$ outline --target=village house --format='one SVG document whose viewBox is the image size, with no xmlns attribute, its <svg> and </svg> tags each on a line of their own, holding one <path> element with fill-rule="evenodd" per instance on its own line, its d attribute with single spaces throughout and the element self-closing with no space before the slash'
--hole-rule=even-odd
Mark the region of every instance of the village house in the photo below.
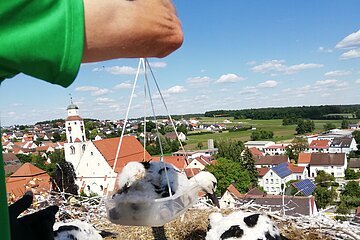
<svg viewBox="0 0 360 240">
<path fill-rule="evenodd" d="M 300 166 L 304 166 L 308 169 L 309 173 L 309 177 L 314 178 L 317 176 L 318 171 L 322 170 L 332 175 L 336 178 L 345 178 L 345 171 L 347 167 L 347 161 L 345 153 L 299 153 L 298 164 Z"/>
<path fill-rule="evenodd" d="M 22 164 L 21 163 L 17 156 L 13 153 L 2 153 L 3 156 L 4 166 L 5 175 L 8 175 L 13 173 L 18 169 L 20 168 Z"/>
<path fill-rule="evenodd" d="M 288 156 L 284 155 L 275 155 L 273 156 L 267 155 L 263 156 L 254 156 L 255 160 L 255 167 L 259 168 L 264 167 L 273 167 L 281 163 L 288 162 L 289 162 L 289 160 Z"/>
<path fill-rule="evenodd" d="M 355 172 L 359 172 L 360 170 L 360 158 L 350 158 L 349 163 L 349 168 L 355 171 Z"/>
<path fill-rule="evenodd" d="M 263 187 L 266 192 L 268 193 L 277 195 L 283 192 L 282 186 L 288 182 L 292 180 L 299 180 L 307 178 L 308 172 L 307 174 L 307 169 L 304 167 L 295 166 L 287 162 L 283 162 L 274 167 L 273 167 L 266 171 L 266 173 L 262 176 L 264 177 L 259 178 L 259 183 L 258 181 L 259 186 Z"/>
<path fill-rule="evenodd" d="M 354 138 L 352 137 L 338 137 L 334 138 L 330 145 L 329 152 L 330 153 L 346 153 L 347 155 L 352 151 L 357 151 L 357 144 Z"/>
<path fill-rule="evenodd" d="M 319 152 L 327 153 L 329 152 L 330 140 L 323 139 L 325 140 L 312 140 L 309 145 L 309 148 L 304 151 L 308 153 Z"/>
<path fill-rule="evenodd" d="M 204 170 L 206 166 L 213 164 L 213 162 L 216 160 L 212 157 L 207 157 L 203 155 L 200 156 L 192 159 L 191 159 L 188 166 L 185 168 L 197 168 L 201 170 Z"/>
<path fill-rule="evenodd" d="M 236 187 L 232 184 L 231 183 L 219 201 L 220 207 L 221 209 L 230 208 L 235 208 L 236 203 L 237 199 L 241 197 L 243 195 L 235 188 Z"/>
<path fill-rule="evenodd" d="M 170 132 L 168 133 L 167 133 L 164 135 L 166 139 L 167 138 L 171 140 L 176 140 L 178 139 L 183 142 L 186 140 L 186 136 L 185 134 L 181 132 L 177 132 L 178 134 L 178 138 L 175 132 Z"/>
<path fill-rule="evenodd" d="M 245 147 L 250 148 L 254 147 L 260 150 L 261 151 L 263 151 L 263 149 L 268 147 L 272 145 L 275 145 L 275 142 L 271 141 L 249 141 L 245 143 Z"/>
<path fill-rule="evenodd" d="M 286 147 L 290 144 L 274 144 L 276 145 L 271 145 L 267 147 L 263 148 L 264 153 L 267 155 L 272 155 L 270 156 L 277 155 L 282 155 L 286 153 Z"/>
<path fill-rule="evenodd" d="M 193 151 L 186 151 L 180 150 L 171 154 L 174 156 L 188 156 L 186 157 L 190 160 L 201 156 L 210 157 L 215 155 L 218 151 L 218 150 L 219 149 L 215 148 L 207 149 L 205 149 Z"/>
<path fill-rule="evenodd" d="M 23 196 L 26 191 L 31 190 L 36 194 L 47 193 L 51 190 L 50 176 L 43 170 L 35 166 L 30 163 L 25 163 L 13 173 L 10 177 L 6 178 L 6 191 L 8 196 L 8 200 L 12 202 Z"/>
</svg>

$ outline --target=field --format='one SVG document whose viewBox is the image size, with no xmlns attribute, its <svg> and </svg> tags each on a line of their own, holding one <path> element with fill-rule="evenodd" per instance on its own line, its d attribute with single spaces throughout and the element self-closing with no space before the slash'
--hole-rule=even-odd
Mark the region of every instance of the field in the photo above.
<svg viewBox="0 0 360 240">
<path fill-rule="evenodd" d="M 206 117 L 200 119 L 201 123 L 211 124 L 218 123 L 216 124 L 222 123 L 226 119 L 232 122 L 225 125 L 227 128 L 231 128 L 234 126 L 241 125 L 245 127 L 252 127 L 257 129 L 270 130 L 274 132 L 274 138 L 269 140 L 277 142 L 290 142 L 296 135 L 296 130 L 295 132 L 296 125 L 282 126 L 282 119 L 262 120 L 242 119 L 238 119 L 234 120 L 233 118 L 219 117 L 214 118 Z M 224 131 L 220 133 L 211 133 L 199 135 L 192 135 L 192 132 L 189 132 L 187 136 L 187 145 L 185 146 L 186 150 L 193 150 L 197 149 L 197 144 L 202 141 L 204 148 L 206 148 L 208 139 L 220 140 L 221 139 L 231 139 L 245 141 L 250 141 L 251 130 L 246 131 L 240 131 L 234 132 Z M 323 131 L 323 125 L 327 123 L 332 123 L 339 128 L 340 128 L 342 120 L 314 120 L 315 125 L 315 129 L 314 133 L 319 133 Z M 353 120 L 351 121 L 357 122 L 357 120 Z"/>
</svg>

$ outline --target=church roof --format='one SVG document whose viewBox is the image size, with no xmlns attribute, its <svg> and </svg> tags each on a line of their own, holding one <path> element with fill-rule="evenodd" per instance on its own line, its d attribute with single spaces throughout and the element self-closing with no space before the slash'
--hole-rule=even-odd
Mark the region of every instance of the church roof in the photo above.
<svg viewBox="0 0 360 240">
<path fill-rule="evenodd" d="M 74 105 L 76 104 L 71 103 L 67 108 L 67 110 L 74 109 L 79 109 L 78 106 Z"/>
<path fill-rule="evenodd" d="M 115 169 L 115 172 L 120 172 L 125 165 L 129 162 L 133 161 L 137 161 L 139 162 L 144 160 L 148 162 L 151 158 L 150 154 L 145 150 L 145 160 L 144 157 L 144 149 L 141 143 L 133 136 L 124 136 L 123 139 L 122 144 Z M 120 138 L 111 138 L 109 139 L 105 139 L 92 142 L 106 160 L 111 167 L 115 166 L 114 165 L 116 154 Z"/>
<path fill-rule="evenodd" d="M 68 116 L 66 119 L 66 121 L 72 121 L 81 120 L 79 121 L 84 120 L 79 116 Z"/>
</svg>

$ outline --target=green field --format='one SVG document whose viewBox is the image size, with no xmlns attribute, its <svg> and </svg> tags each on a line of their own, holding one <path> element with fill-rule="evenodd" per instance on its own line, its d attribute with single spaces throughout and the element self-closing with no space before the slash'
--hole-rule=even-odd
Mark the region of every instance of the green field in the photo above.
<svg viewBox="0 0 360 240">
<path fill-rule="evenodd" d="M 270 140 L 277 142 L 290 142 L 296 135 L 296 130 L 295 132 L 296 125 L 282 126 L 282 119 L 262 120 L 240 119 L 233 120 L 233 118 L 225 117 L 219 117 L 213 118 L 209 117 L 205 117 L 200 119 L 201 123 L 211 124 L 218 123 L 216 124 L 223 123 L 223 121 L 227 119 L 232 122 L 226 125 L 227 129 L 237 125 L 241 125 L 245 127 L 252 127 L 257 129 L 270 130 L 274 132 L 274 138 Z M 191 132 L 188 133 L 187 138 L 187 145 L 184 147 L 188 150 L 193 150 L 197 149 L 197 143 L 202 142 L 205 149 L 207 146 L 207 140 L 212 139 L 217 140 L 230 138 L 236 140 L 249 141 L 252 130 L 242 131 L 234 132 L 224 131 L 221 133 L 212 133 L 200 135 L 191 135 Z M 315 129 L 314 133 L 319 133 L 323 131 L 323 125 L 326 123 L 331 123 L 335 124 L 339 128 L 340 128 L 342 120 L 314 120 L 315 125 Z M 357 120 L 352 120 L 355 122 Z"/>
</svg>

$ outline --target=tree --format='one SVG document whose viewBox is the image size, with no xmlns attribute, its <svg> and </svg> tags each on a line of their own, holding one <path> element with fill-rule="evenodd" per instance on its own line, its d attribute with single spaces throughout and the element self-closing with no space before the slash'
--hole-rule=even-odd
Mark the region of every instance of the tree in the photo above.
<svg viewBox="0 0 360 240">
<path fill-rule="evenodd" d="M 242 156 L 240 164 L 241 169 L 246 170 L 248 172 L 252 186 L 252 187 L 256 187 L 258 184 L 258 172 L 256 167 L 255 166 L 255 161 L 254 157 L 251 152 L 248 148 L 245 148 L 245 149 Z"/>
<path fill-rule="evenodd" d="M 327 123 L 323 125 L 323 127 L 324 131 L 328 131 L 332 129 L 335 129 L 336 128 L 335 124 L 331 123 Z"/>
<path fill-rule="evenodd" d="M 250 137 L 252 141 L 267 139 L 269 139 L 273 138 L 274 133 L 272 131 L 262 130 L 257 130 L 253 131 Z"/>
<path fill-rule="evenodd" d="M 16 154 L 16 156 L 20 161 L 21 163 L 25 163 L 33 161 L 32 160 L 31 155 L 20 154 Z"/>
<path fill-rule="evenodd" d="M 198 149 L 202 149 L 203 145 L 203 143 L 202 142 L 198 142 L 197 147 Z"/>
<path fill-rule="evenodd" d="M 285 156 L 286 154 L 289 158 L 290 159 L 294 159 L 296 164 L 298 160 L 298 154 L 302 152 L 309 147 L 309 145 L 306 139 L 297 137 L 292 141 L 292 144 L 285 147 Z"/>
<path fill-rule="evenodd" d="M 78 187 L 75 183 L 76 177 L 75 171 L 73 165 L 65 160 L 64 152 L 59 150 L 57 150 L 48 157 L 51 159 L 51 164 L 47 165 L 47 170 L 53 182 L 53 189 L 56 191 L 60 191 L 64 190 L 65 193 L 68 193 L 76 195 L 78 191 Z"/>
<path fill-rule="evenodd" d="M 302 120 L 302 119 L 298 121 L 298 126 L 297 124 L 296 130 L 297 134 L 301 134 L 308 133 L 314 131 L 315 127 L 315 125 L 313 121 L 309 120 Z"/>
<path fill-rule="evenodd" d="M 347 129 L 348 128 L 350 123 L 347 119 L 343 119 L 341 124 L 341 128 L 343 129 Z"/>
<path fill-rule="evenodd" d="M 356 172 L 352 169 L 348 168 L 345 171 L 345 178 L 346 180 L 350 180 L 359 179 L 360 177 L 360 172 Z"/>
<path fill-rule="evenodd" d="M 61 137 L 59 133 L 57 132 L 56 131 L 53 135 L 53 140 L 51 141 L 56 142 L 57 142 L 61 141 Z"/>
<path fill-rule="evenodd" d="M 98 130 L 96 129 L 92 129 L 94 130 L 90 131 L 89 138 L 93 140 L 95 139 L 95 138 L 98 134 Z"/>
<path fill-rule="evenodd" d="M 156 129 L 156 125 L 155 123 L 151 121 L 147 121 L 146 124 L 146 132 L 152 132 L 153 129 L 157 130 Z M 144 133 L 144 124 L 141 124 L 140 128 L 142 133 L 143 131 Z"/>
<path fill-rule="evenodd" d="M 188 131 L 188 129 L 186 125 L 185 124 L 181 124 L 181 125 L 177 127 L 177 132 L 181 132 L 185 134 L 186 135 Z"/>
<path fill-rule="evenodd" d="M 214 142 L 215 148 L 216 146 L 218 148 L 218 152 L 217 157 L 220 157 L 229 159 L 234 161 L 239 162 L 241 161 L 241 154 L 245 148 L 245 147 L 242 141 L 238 141 L 229 139 L 225 140 L 216 141 Z"/>
<path fill-rule="evenodd" d="M 178 140 L 175 140 L 171 141 L 171 152 L 175 152 L 179 150 L 180 146 L 180 145 Z"/>
<path fill-rule="evenodd" d="M 234 184 L 234 186 L 242 193 L 246 193 L 249 189 L 250 184 L 251 186 L 251 181 L 248 172 L 243 170 L 238 163 L 228 159 L 224 158 L 218 158 L 216 164 L 217 165 L 207 165 L 206 170 L 210 172 L 215 176 L 218 181 L 216 193 L 217 196 L 222 196 L 225 192 L 227 188 L 230 184 Z"/>
<path fill-rule="evenodd" d="M 357 130 L 353 132 L 352 135 L 353 136 L 355 140 L 358 145 L 358 149 L 360 149 L 359 147 L 360 143 L 360 131 L 358 130 Z"/>
<path fill-rule="evenodd" d="M 329 205 L 333 203 L 337 196 L 336 189 L 335 189 L 338 185 L 335 181 L 335 177 L 330 174 L 326 173 L 326 172 L 321 170 L 317 172 L 317 175 L 315 179 L 316 188 L 314 192 L 315 199 L 317 204 L 319 208 L 324 208 Z"/>
</svg>

